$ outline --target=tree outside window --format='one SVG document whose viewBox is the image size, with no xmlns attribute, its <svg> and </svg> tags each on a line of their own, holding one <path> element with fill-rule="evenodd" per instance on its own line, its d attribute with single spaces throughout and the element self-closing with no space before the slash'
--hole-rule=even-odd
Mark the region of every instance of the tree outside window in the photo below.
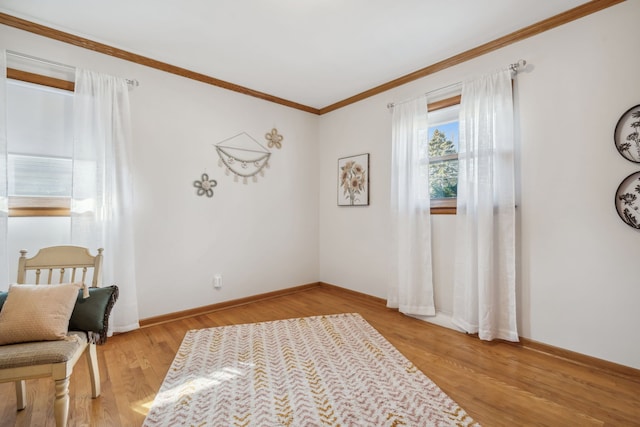
<svg viewBox="0 0 640 427">
<path fill-rule="evenodd" d="M 454 104 L 449 103 L 446 107 L 435 109 L 429 111 L 428 147 L 430 196 L 432 208 L 432 213 L 455 213 L 457 193 L 458 168 L 459 114 L 459 101 Z M 441 208 L 447 209 L 444 211 L 437 212 Z"/>
<path fill-rule="evenodd" d="M 437 199 L 456 198 L 457 194 L 457 187 L 458 165 L 457 155 L 458 151 L 456 144 L 454 144 L 452 134 L 447 135 L 444 131 L 434 127 L 432 135 L 429 141 L 429 153 L 430 163 L 429 167 L 430 195 L 431 199 Z"/>
</svg>

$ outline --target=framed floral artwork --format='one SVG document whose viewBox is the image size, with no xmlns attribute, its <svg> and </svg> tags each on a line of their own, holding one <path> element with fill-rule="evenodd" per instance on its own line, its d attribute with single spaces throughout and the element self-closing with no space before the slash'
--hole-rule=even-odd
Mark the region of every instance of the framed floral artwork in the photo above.
<svg viewBox="0 0 640 427">
<path fill-rule="evenodd" d="M 369 206 L 369 153 L 362 154 L 338 159 L 338 206 Z"/>
</svg>

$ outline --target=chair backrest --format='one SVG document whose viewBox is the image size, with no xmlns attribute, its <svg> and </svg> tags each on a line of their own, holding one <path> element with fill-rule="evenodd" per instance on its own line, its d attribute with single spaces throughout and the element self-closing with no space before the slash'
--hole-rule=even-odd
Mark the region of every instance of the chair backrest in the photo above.
<svg viewBox="0 0 640 427">
<path fill-rule="evenodd" d="M 93 269 L 90 287 L 99 287 L 101 283 L 101 273 L 103 258 L 103 249 L 99 247 L 97 256 L 92 256 L 87 248 L 75 246 L 54 246 L 40 249 L 36 255 L 30 258 L 26 258 L 27 250 L 20 250 L 21 255 L 19 259 L 17 283 L 21 284 L 30 283 L 34 284 L 71 283 L 85 283 L 89 269 Z M 27 271 L 35 271 L 35 277 L 33 281 L 27 277 Z M 46 279 L 41 277 L 42 271 L 46 272 Z M 71 274 L 65 278 L 65 273 Z"/>
</svg>

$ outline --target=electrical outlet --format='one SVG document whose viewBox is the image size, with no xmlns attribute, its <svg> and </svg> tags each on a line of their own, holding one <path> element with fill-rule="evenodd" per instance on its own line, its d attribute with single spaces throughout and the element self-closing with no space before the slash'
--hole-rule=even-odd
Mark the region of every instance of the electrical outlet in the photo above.
<svg viewBox="0 0 640 427">
<path fill-rule="evenodd" d="M 214 274 L 213 285 L 215 289 L 219 289 L 222 288 L 222 275 L 220 274 L 216 274 L 215 276 Z"/>
</svg>

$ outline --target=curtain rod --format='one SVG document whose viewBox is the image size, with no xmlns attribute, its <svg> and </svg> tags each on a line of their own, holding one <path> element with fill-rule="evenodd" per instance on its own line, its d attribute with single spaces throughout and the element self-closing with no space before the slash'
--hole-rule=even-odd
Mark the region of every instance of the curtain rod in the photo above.
<svg viewBox="0 0 640 427">
<path fill-rule="evenodd" d="M 53 61 L 40 58 L 26 54 L 8 50 L 6 50 L 6 54 L 12 56 L 19 58 L 25 59 L 31 61 L 66 69 L 75 72 L 76 67 Z M 125 79 L 128 85 L 135 87 L 139 86 L 139 81 L 136 79 Z"/>
<path fill-rule="evenodd" d="M 516 62 L 509 65 L 508 69 L 517 74 L 518 71 L 526 66 L 527 60 L 521 59 Z M 436 92 L 440 92 L 458 86 L 462 84 L 462 82 L 458 82 L 436 89 L 426 92 L 420 96 L 427 96 Z M 387 108 L 389 109 L 393 108 L 396 104 L 400 104 L 411 100 L 416 98 L 411 98 L 413 99 L 403 101 L 396 103 L 391 102 L 387 104 Z"/>
</svg>

